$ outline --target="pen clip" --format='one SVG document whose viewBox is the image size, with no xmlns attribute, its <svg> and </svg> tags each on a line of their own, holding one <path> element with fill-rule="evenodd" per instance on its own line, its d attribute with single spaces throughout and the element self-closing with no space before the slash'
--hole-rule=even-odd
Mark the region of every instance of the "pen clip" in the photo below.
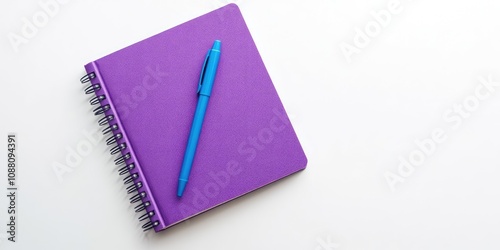
<svg viewBox="0 0 500 250">
<path fill-rule="evenodd" d="M 199 95 L 199 91 L 200 92 L 203 81 L 204 78 L 207 65 L 207 64 L 211 50 L 208 50 L 207 55 L 206 53 L 206 58 L 205 58 L 201 73 L 199 82 L 197 92 Z"/>
</svg>

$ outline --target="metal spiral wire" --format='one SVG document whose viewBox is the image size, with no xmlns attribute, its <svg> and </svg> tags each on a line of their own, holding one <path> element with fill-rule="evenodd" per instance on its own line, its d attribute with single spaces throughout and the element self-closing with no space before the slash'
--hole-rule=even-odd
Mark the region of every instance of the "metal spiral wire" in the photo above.
<svg viewBox="0 0 500 250">
<path fill-rule="evenodd" d="M 139 177 L 139 172 L 134 172 L 136 164 L 128 161 L 132 158 L 131 153 L 127 151 L 127 145 L 123 140 L 123 135 L 119 128 L 117 123 L 112 123 L 115 118 L 114 114 L 109 114 L 112 109 L 111 108 L 110 104 L 102 103 L 108 98 L 103 94 L 98 94 L 97 91 L 101 90 L 101 83 L 92 83 L 92 80 L 96 78 L 96 74 L 92 72 L 83 76 L 80 80 L 81 84 L 88 83 L 88 85 L 84 91 L 87 94 L 91 94 L 95 93 L 95 96 L 88 101 L 92 105 L 99 105 L 92 111 L 96 116 L 105 115 L 99 119 L 98 124 L 102 126 L 108 125 L 102 131 L 104 135 L 111 133 L 110 137 L 106 139 L 106 144 L 109 145 L 117 144 L 109 150 L 112 155 L 120 153 L 120 156 L 115 159 L 114 161 L 116 165 L 126 164 L 118 170 L 120 175 L 124 175 L 128 174 L 123 181 L 128 186 L 126 189 L 128 194 L 137 193 L 130 198 L 130 203 L 140 203 L 133 209 L 138 213 L 146 210 L 151 204 L 151 202 L 144 199 L 148 197 L 145 191 L 140 191 L 144 184 L 140 181 L 136 182 Z M 155 211 L 152 210 L 145 213 L 139 217 L 140 221 L 148 220 L 142 227 L 145 232 L 159 225 L 159 221 L 152 221 L 151 218 L 155 215 Z"/>
</svg>

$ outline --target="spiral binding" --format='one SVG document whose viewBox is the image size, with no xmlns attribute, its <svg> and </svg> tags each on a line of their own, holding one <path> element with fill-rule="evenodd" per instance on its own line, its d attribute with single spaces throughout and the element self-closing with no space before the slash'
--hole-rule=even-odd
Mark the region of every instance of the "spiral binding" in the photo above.
<svg viewBox="0 0 500 250">
<path fill-rule="evenodd" d="M 109 104 L 103 104 L 102 101 L 106 100 L 106 96 L 104 94 L 98 95 L 96 92 L 101 89 L 101 83 L 92 83 L 92 79 L 96 78 L 96 74 L 92 72 L 82 77 L 79 81 L 83 84 L 87 82 L 89 86 L 86 87 L 84 91 L 87 94 L 91 94 L 96 93 L 94 97 L 88 102 L 92 105 L 99 105 L 92 111 L 96 116 L 105 115 L 97 122 L 101 126 L 109 125 L 102 130 L 104 135 L 111 133 L 110 137 L 106 139 L 106 144 L 111 145 L 116 144 L 110 151 L 111 155 L 120 154 L 114 161 L 116 165 L 122 165 L 132 158 L 130 152 L 125 152 L 127 145 L 125 142 L 121 142 L 123 136 L 120 131 L 117 123 L 112 123 L 116 117 L 112 114 L 105 114 L 112 109 Z M 134 162 L 126 164 L 118 170 L 120 175 L 124 175 L 128 174 L 123 180 L 125 185 L 129 185 L 126 189 L 128 194 L 137 193 L 130 198 L 130 203 L 132 204 L 140 202 L 134 209 L 137 213 L 144 211 L 151 205 L 150 201 L 143 201 L 147 196 L 146 191 L 139 191 L 143 186 L 142 181 L 135 182 L 139 177 L 139 173 L 134 171 L 136 165 Z M 145 232 L 159 225 L 159 221 L 152 221 L 151 217 L 155 215 L 155 210 L 150 210 L 138 217 L 140 221 L 149 220 L 141 226 Z"/>
</svg>

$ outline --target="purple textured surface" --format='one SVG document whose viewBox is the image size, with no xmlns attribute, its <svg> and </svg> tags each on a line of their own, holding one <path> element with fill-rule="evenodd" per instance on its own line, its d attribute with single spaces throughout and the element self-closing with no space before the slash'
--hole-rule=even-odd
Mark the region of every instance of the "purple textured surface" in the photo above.
<svg viewBox="0 0 500 250">
<path fill-rule="evenodd" d="M 231 4 L 118 51 L 95 61 L 109 96 L 107 101 L 113 102 L 114 110 L 120 118 L 122 129 L 126 133 L 131 146 L 128 150 L 133 150 L 150 190 L 147 198 L 155 200 L 157 208 L 156 214 L 161 217 L 161 223 L 154 229 L 158 231 L 305 168 L 307 160 L 237 5 Z M 177 181 L 197 100 L 196 90 L 205 54 L 217 38 L 222 42 L 221 57 L 217 74 L 201 134 L 188 185 L 182 199 L 176 196 Z"/>
</svg>

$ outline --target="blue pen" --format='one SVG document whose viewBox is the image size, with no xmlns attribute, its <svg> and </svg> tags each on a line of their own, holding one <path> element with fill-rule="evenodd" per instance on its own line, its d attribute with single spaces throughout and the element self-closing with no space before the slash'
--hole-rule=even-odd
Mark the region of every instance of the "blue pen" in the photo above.
<svg viewBox="0 0 500 250">
<path fill-rule="evenodd" d="M 205 59 L 200 77 L 197 93 L 198 93 L 198 101 L 191 128 L 190 134 L 188 140 L 183 162 L 178 181 L 178 185 L 177 196 L 181 198 L 187 184 L 196 151 L 197 146 L 202 127 L 203 122 L 212 88 L 214 83 L 216 73 L 220 57 L 221 42 L 217 39 L 211 48 L 208 52 Z"/>
</svg>

